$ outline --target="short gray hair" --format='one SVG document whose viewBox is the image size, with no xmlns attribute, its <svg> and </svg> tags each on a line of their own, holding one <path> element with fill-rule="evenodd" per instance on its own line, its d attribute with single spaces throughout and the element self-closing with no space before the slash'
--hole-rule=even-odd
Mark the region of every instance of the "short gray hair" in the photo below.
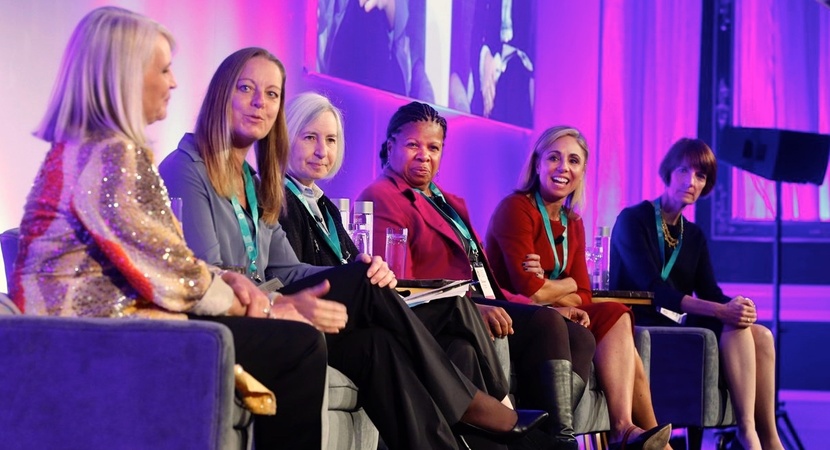
<svg viewBox="0 0 830 450">
<path fill-rule="evenodd" d="M 306 126 L 325 112 L 330 112 L 334 115 L 337 125 L 337 154 L 331 169 L 325 177 L 326 179 L 334 177 L 341 167 L 344 157 L 345 146 L 342 113 L 327 97 L 314 92 L 303 92 L 291 100 L 287 107 L 286 116 L 290 149 L 301 132 Z"/>
</svg>

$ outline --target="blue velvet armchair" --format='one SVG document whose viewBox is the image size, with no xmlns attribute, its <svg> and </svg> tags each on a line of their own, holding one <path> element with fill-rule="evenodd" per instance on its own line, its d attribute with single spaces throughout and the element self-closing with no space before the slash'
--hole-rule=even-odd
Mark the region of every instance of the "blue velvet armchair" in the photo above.
<svg viewBox="0 0 830 450">
<path fill-rule="evenodd" d="M 4 449 L 64 448 L 112 449 L 116 448 L 193 449 L 249 449 L 251 414 L 239 405 L 234 389 L 232 336 L 226 327 L 206 322 L 51 318 L 4 314 L 0 319 L 0 405 L 0 434 Z"/>
<path fill-rule="evenodd" d="M 0 293 L 0 430 L 0 447 L 5 449 L 58 448 L 111 449 L 117 448 L 192 449 L 251 449 L 252 415 L 240 405 L 234 389 L 232 336 L 226 326 L 200 321 L 122 320 L 37 317 L 21 316 L 5 294 Z M 358 390 L 351 380 L 335 369 L 329 368 L 324 431 L 327 436 L 325 448 L 333 450 L 375 450 L 378 442 L 378 432 L 358 403 Z M 18 231 L 14 229 L 0 234 L 3 257 L 8 279 L 17 253 Z"/>
</svg>

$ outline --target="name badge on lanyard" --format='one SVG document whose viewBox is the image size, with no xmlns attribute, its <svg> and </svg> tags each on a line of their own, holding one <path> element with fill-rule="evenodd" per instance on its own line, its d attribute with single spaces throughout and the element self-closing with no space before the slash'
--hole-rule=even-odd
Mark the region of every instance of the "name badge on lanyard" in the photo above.
<svg viewBox="0 0 830 450">
<path fill-rule="evenodd" d="M 568 256 L 568 220 L 567 215 L 564 209 L 560 207 L 560 222 L 565 229 L 562 236 L 563 258 L 561 264 L 559 259 L 556 247 L 556 241 L 550 223 L 550 218 L 539 191 L 535 192 L 535 200 L 537 209 L 540 213 L 553 254 L 555 263 L 554 269 L 549 276 L 549 279 L 554 280 L 558 279 L 560 275 L 564 272 L 567 266 Z"/>
<path fill-rule="evenodd" d="M 258 283 L 262 281 L 257 268 L 258 249 L 257 245 L 258 225 L 259 216 L 258 205 L 253 178 L 250 167 L 247 162 L 243 162 L 243 177 L 247 202 L 252 214 L 253 231 L 249 226 L 246 216 L 236 195 L 231 196 L 231 202 L 240 227 L 240 231 L 244 246 L 250 262 L 247 269 L 250 278 L 254 281 Z"/>
<path fill-rule="evenodd" d="M 474 275 L 483 294 L 485 298 L 492 299 L 496 298 L 495 294 L 489 279 L 486 272 L 484 265 L 480 262 L 476 262 L 473 266 Z"/>
</svg>

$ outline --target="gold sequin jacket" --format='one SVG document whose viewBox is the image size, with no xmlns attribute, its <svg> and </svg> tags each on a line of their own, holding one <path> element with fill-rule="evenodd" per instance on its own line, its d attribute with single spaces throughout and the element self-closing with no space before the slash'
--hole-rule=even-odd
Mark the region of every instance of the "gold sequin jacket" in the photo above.
<svg viewBox="0 0 830 450">
<path fill-rule="evenodd" d="M 106 317 L 141 316 L 179 318 L 186 312 L 209 315 L 224 314 L 230 306 L 233 298 L 231 288 L 213 273 L 214 269 L 195 257 L 185 243 L 179 222 L 172 215 L 167 192 L 154 166 L 152 152 L 120 137 L 105 137 L 78 144 L 54 144 L 48 153 L 27 200 L 20 228 L 20 248 L 10 286 L 12 299 L 27 314 L 65 316 Z"/>
</svg>

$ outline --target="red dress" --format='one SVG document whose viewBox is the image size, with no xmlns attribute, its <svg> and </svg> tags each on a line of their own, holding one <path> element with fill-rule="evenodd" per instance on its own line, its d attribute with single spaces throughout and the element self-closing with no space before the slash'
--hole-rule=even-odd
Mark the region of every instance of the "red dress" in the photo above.
<svg viewBox="0 0 830 450">
<path fill-rule="evenodd" d="M 540 255 L 540 264 L 548 277 L 554 268 L 554 256 L 544 226 L 542 216 L 537 209 L 534 201 L 526 195 L 514 193 L 502 200 L 492 215 L 486 236 L 485 248 L 488 259 L 498 284 L 507 290 L 529 297 L 543 287 L 544 280 L 529 272 L 523 271 L 522 264 L 527 254 L 534 253 Z M 631 313 L 630 309 L 624 305 L 616 303 L 603 303 L 593 304 L 585 257 L 585 236 L 584 223 L 579 215 L 571 212 L 568 217 L 568 248 L 567 265 L 559 278 L 572 277 L 578 285 L 577 295 L 583 300 L 580 308 L 587 312 L 591 320 L 589 328 L 598 342 L 624 313 Z M 565 230 L 561 222 L 551 220 L 551 226 L 554 236 L 561 236 Z M 555 245 L 560 261 L 563 261 L 563 244 Z"/>
</svg>

